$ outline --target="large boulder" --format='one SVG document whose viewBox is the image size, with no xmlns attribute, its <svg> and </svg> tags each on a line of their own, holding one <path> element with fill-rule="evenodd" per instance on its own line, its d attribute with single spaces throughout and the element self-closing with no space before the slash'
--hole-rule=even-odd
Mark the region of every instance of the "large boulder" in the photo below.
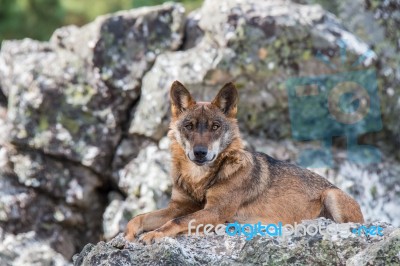
<svg viewBox="0 0 400 266">
<path fill-rule="evenodd" d="M 112 15 L 100 17 L 94 22 L 80 29 L 68 27 L 57 30 L 51 43 L 42 43 L 26 39 L 22 41 L 5 41 L 2 45 L 0 56 L 0 79 L 1 87 L 8 99 L 8 121 L 12 126 L 8 140 L 17 145 L 30 147 L 58 157 L 81 163 L 100 173 L 105 173 L 109 168 L 114 151 L 121 137 L 121 126 L 128 118 L 129 112 L 139 95 L 142 75 L 151 67 L 156 55 L 166 50 L 173 50 L 179 47 L 183 34 L 184 16 L 182 6 L 175 4 L 167 4 L 162 6 L 122 12 Z"/>
<path fill-rule="evenodd" d="M 96 174 L 82 166 L 67 162 L 61 162 L 40 153 L 12 149 L 8 147 L 0 147 L 1 160 L 0 181 L 0 226 L 6 232 L 17 235 L 29 231 L 37 232 L 35 238 L 42 238 L 55 250 L 69 259 L 84 243 L 97 241 L 102 235 L 100 222 L 105 202 L 102 195 L 101 189 L 104 185 Z"/>
<path fill-rule="evenodd" d="M 28 39 L 17 41 L 3 41 L 0 53 L 0 225 L 1 231 L 0 264 L 8 265 L 47 264 L 63 265 L 62 256 L 68 259 L 88 242 L 97 242 L 110 231 L 106 228 L 102 230 L 104 209 L 107 205 L 107 195 L 118 181 L 119 174 L 114 181 L 111 176 L 120 170 L 140 152 L 138 142 L 133 142 L 134 152 L 124 147 L 132 147 L 132 138 L 122 138 L 131 112 L 139 98 L 142 77 L 151 67 L 158 54 L 179 48 L 184 34 L 185 16 L 183 7 L 179 4 L 170 3 L 160 6 L 120 12 L 100 17 L 93 22 L 80 28 L 73 26 L 57 29 L 49 42 L 40 42 Z M 124 199 L 128 190 L 120 190 L 116 184 L 111 195 L 117 195 Z M 139 183 L 139 177 L 134 174 L 135 168 L 140 161 L 131 166 L 129 177 L 133 175 Z M 143 157 L 139 153 L 139 160 L 145 161 L 152 157 L 149 153 Z M 136 211 L 137 205 L 131 205 L 126 208 Z M 146 209 L 159 207 L 151 204 Z M 18 249 L 26 254 L 16 254 Z M 144 148 L 150 142 L 143 142 Z M 21 242 L 26 241 L 26 249 Z"/>
<path fill-rule="evenodd" d="M 243 129 L 254 134 L 267 136 L 271 138 L 282 138 L 290 136 L 290 125 L 285 81 L 292 77 L 331 74 L 350 67 L 348 64 L 342 66 L 338 58 L 340 51 L 340 40 L 346 40 L 349 61 L 353 62 L 369 50 L 368 45 L 346 30 L 334 16 L 317 5 L 302 5 L 284 1 L 257 1 L 253 0 L 233 1 L 224 0 L 220 1 L 206 0 L 200 10 L 190 16 L 187 28 L 193 31 L 186 50 L 175 52 L 166 52 L 157 57 L 154 66 L 143 78 L 142 91 L 142 100 L 137 107 L 129 132 L 133 134 L 141 134 L 157 140 L 163 136 L 167 129 L 169 114 L 168 94 L 171 83 L 176 79 L 182 81 L 200 100 L 211 100 L 224 83 L 234 80 L 239 89 L 240 96 L 238 117 Z M 332 57 L 332 63 L 338 63 L 340 67 L 334 70 L 321 59 L 321 55 Z M 372 52 L 358 67 L 371 64 L 377 56 Z"/>
<path fill-rule="evenodd" d="M 2 44 L 1 56 L 6 57 L 6 63 L 10 72 L 7 79 L 2 79 L 3 83 L 8 90 L 8 122 L 12 126 L 8 140 L 16 145 L 30 147 L 58 157 L 64 157 L 72 161 L 79 162 L 94 169 L 99 172 L 103 171 L 110 160 L 110 156 L 120 137 L 121 114 L 118 110 L 119 100 L 114 102 L 109 100 L 118 98 L 115 90 L 110 90 L 101 80 L 96 78 L 96 73 L 86 70 L 89 66 L 76 55 L 69 51 L 53 47 L 49 44 L 28 40 L 21 41 L 9 41 Z"/>
<path fill-rule="evenodd" d="M 400 5 L 399 0 L 390 0 L 386 1 L 374 0 L 341 0 L 337 1 L 313 0 L 294 0 L 304 4 L 316 3 L 320 4 L 326 9 L 334 13 L 345 27 L 351 32 L 373 48 L 377 56 L 374 66 L 377 72 L 377 78 L 380 94 L 381 108 L 383 124 L 383 131 L 377 139 L 384 136 L 391 141 L 388 144 L 388 148 L 392 148 L 391 152 L 395 153 L 398 159 L 400 154 L 398 147 L 400 144 L 400 124 L 397 115 L 400 111 L 400 105 L 397 100 L 400 96 L 400 45 L 399 41 L 400 35 L 399 31 L 397 30 L 400 26 L 400 17 L 398 12 Z M 384 146 L 384 142 L 379 145 Z M 392 145 L 393 141 L 396 145 Z"/>
<path fill-rule="evenodd" d="M 378 78 L 382 107 L 382 115 L 384 131 L 388 133 L 388 139 L 393 140 L 389 144 L 396 155 L 400 159 L 400 153 L 398 148 L 400 145 L 400 123 L 398 117 L 398 113 L 400 113 L 400 104 L 399 102 L 400 94 L 400 32 L 397 30 L 400 26 L 400 18 L 399 14 L 400 2 L 397 0 L 381 1 L 375 0 L 371 1 L 363 0 L 349 1 L 351 0 L 343 0 L 338 2 L 337 15 L 348 29 L 361 38 L 372 47 L 378 56 L 377 64 Z M 397 145 L 390 145 L 394 143 Z"/>
<path fill-rule="evenodd" d="M 100 16 L 93 22 L 80 28 L 70 26 L 59 29 L 53 34 L 51 41 L 57 45 L 75 53 L 92 64 L 98 71 L 101 79 L 109 86 L 131 98 L 137 98 L 140 92 L 141 78 L 152 65 L 157 55 L 167 50 L 175 50 L 179 48 L 182 42 L 185 18 L 184 13 L 184 8 L 178 4 L 167 3 L 160 6 L 142 8 L 119 12 L 109 15 Z"/>
</svg>

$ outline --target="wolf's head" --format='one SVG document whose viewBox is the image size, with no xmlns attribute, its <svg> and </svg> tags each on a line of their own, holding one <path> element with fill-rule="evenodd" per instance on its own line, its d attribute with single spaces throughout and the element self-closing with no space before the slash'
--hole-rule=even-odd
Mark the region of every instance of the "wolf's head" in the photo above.
<svg viewBox="0 0 400 266">
<path fill-rule="evenodd" d="M 239 139 L 239 133 L 236 118 L 238 98 L 238 93 L 233 83 L 227 83 L 219 92 L 212 102 L 196 102 L 186 88 L 180 82 L 176 81 L 172 84 L 170 92 L 172 117 L 170 135 L 174 138 L 184 151 L 187 157 L 194 163 L 198 165 L 204 165 L 212 163 L 218 156 L 222 152 L 228 148 L 236 139 Z"/>
</svg>

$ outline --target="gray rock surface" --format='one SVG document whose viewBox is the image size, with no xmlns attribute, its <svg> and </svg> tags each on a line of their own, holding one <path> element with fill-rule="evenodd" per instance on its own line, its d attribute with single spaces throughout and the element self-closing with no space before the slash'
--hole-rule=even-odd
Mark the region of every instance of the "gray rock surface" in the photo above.
<svg viewBox="0 0 400 266">
<path fill-rule="evenodd" d="M 110 87 L 118 91 L 128 98 L 137 99 L 142 77 L 152 65 L 157 55 L 166 50 L 175 50 L 180 46 L 183 36 L 184 18 L 184 10 L 182 6 L 175 4 L 165 4 L 161 6 L 143 8 L 129 11 L 118 12 L 111 15 L 100 16 L 93 22 L 79 29 L 73 26 L 58 29 L 52 37 L 52 42 L 77 54 L 82 58 L 91 63 L 93 68 L 97 69 L 101 79 Z"/>
<path fill-rule="evenodd" d="M 0 148 L 2 166 L 0 172 L 0 226 L 6 232 L 18 235 L 31 230 L 36 234 L 35 239 L 43 239 L 49 246 L 69 259 L 75 253 L 78 248 L 88 242 L 95 242 L 102 236 L 100 221 L 104 207 L 104 201 L 102 197 L 102 193 L 98 190 L 102 185 L 97 176 L 90 171 L 81 166 L 77 166 L 70 163 L 57 161 L 38 153 L 11 150 L 4 146 Z"/>
<path fill-rule="evenodd" d="M 398 100 L 400 97 L 400 91 L 399 87 L 400 81 L 400 34 L 398 29 L 400 26 L 400 3 L 398 0 L 382 1 L 375 1 L 342 1 L 339 8 L 338 16 L 349 29 L 360 37 L 373 47 L 378 56 L 377 66 L 379 75 L 378 80 L 381 87 L 381 101 L 386 104 L 382 104 L 382 114 L 385 130 L 390 132 L 390 138 L 395 145 L 393 151 L 399 159 L 400 153 L 398 148 L 400 145 L 400 124 L 399 119 L 395 119 L 400 111 L 400 104 Z M 358 6 L 357 12 L 352 12 L 348 7 L 350 3 Z"/>
<path fill-rule="evenodd" d="M 382 105 L 381 107 L 384 130 L 388 133 L 388 137 L 396 144 L 393 151 L 399 159 L 400 155 L 398 148 L 400 144 L 400 127 L 399 120 L 395 118 L 400 111 L 400 104 L 397 102 L 400 95 L 399 85 L 400 81 L 400 41 L 399 43 L 400 35 L 398 29 L 400 26 L 400 18 L 399 14 L 400 2 L 397 0 L 382 1 L 378 0 L 343 0 L 337 1 L 313 0 L 298 1 L 306 3 L 318 3 L 327 8 L 336 15 L 341 22 L 348 30 L 368 44 L 374 51 L 377 55 L 377 59 L 374 65 L 378 73 L 378 80 Z"/>
<path fill-rule="evenodd" d="M 167 50 L 175 50 L 181 46 L 185 22 L 184 10 L 181 5 L 171 3 L 160 6 L 120 12 L 100 17 L 93 22 L 81 28 L 73 26 L 57 29 L 49 42 L 40 42 L 28 39 L 2 42 L 0 54 L 0 223 L 2 232 L 7 235 L 7 243 L 15 241 L 15 250 L 24 241 L 26 232 L 33 232 L 26 241 L 26 256 L 11 254 L 12 250 L 5 245 L 0 253 L 0 260 L 13 265 L 28 265 L 31 256 L 31 264 L 60 264 L 58 257 L 63 256 L 68 260 L 88 242 L 95 242 L 107 235 L 108 229 L 102 230 L 104 212 L 107 206 L 107 195 L 115 181 L 115 190 L 108 196 L 116 195 L 125 198 L 121 193 L 128 192 L 118 188 L 118 177 L 113 181 L 112 176 L 139 154 L 141 142 L 145 148 L 150 142 L 131 141 L 135 138 L 124 139 L 123 135 L 130 113 L 139 97 L 142 77 L 151 67 L 157 55 Z M 38 259 L 47 249 L 49 258 Z M 136 211 L 137 205 L 132 204 L 125 208 Z M 134 198 L 144 207 L 146 201 Z M 150 158 L 149 154 L 141 159 L 146 160 Z M 158 207 L 149 204 L 148 209 Z M 37 249 L 36 246 L 43 246 L 43 250 Z M 58 254 L 52 261 L 53 254 Z M 133 147 L 133 151 L 126 147 Z"/>
<path fill-rule="evenodd" d="M 1 86 L 8 97 L 8 111 L 7 118 L 12 127 L 9 138 L 12 143 L 23 145 L 88 166 L 101 174 L 109 167 L 115 149 L 121 137 L 121 128 L 127 117 L 132 106 L 139 95 L 142 76 L 151 66 L 156 56 L 163 51 L 178 49 L 183 35 L 183 6 L 172 4 L 167 4 L 162 6 L 123 12 L 101 17 L 80 29 L 72 27 L 63 28 L 56 31 L 50 43 L 40 43 L 32 40 L 14 41 L 7 41 L 2 44 L 0 66 Z"/>
<path fill-rule="evenodd" d="M 158 140 L 165 134 L 168 125 L 169 109 L 167 101 L 170 84 L 178 78 L 199 98 L 210 101 L 224 83 L 234 80 L 239 88 L 240 97 L 238 118 L 244 130 L 261 135 L 265 134 L 270 138 L 290 137 L 288 110 L 285 81 L 292 76 L 312 76 L 337 72 L 328 67 L 315 56 L 318 50 L 329 53 L 333 59 L 338 54 L 339 46 L 335 43 L 344 38 L 349 44 L 347 48 L 350 58 L 357 58 L 369 49 L 368 45 L 346 30 L 333 15 L 316 5 L 312 6 L 300 5 L 285 1 L 206 1 L 202 8 L 190 17 L 188 28 L 194 30 L 194 43 L 189 43 L 188 47 L 194 46 L 184 51 L 164 53 L 157 58 L 153 67 L 144 77 L 142 88 L 142 99 L 138 106 L 130 127 L 129 132 L 144 135 Z M 364 61 L 364 65 L 370 65 L 376 57 L 373 53 Z"/>
<path fill-rule="evenodd" d="M 115 173 L 115 181 L 119 187 L 127 196 L 124 200 L 117 194 L 112 195 L 103 216 L 103 227 L 105 231 L 104 235 L 105 239 L 110 239 L 125 229 L 127 222 L 134 216 L 141 213 L 146 212 L 165 207 L 169 200 L 171 194 L 172 186 L 171 179 L 169 175 L 171 160 L 169 150 L 169 140 L 165 137 L 160 141 L 158 145 L 152 144 L 140 150 L 139 154 L 132 160 L 127 163 L 126 166 Z"/>
<path fill-rule="evenodd" d="M 137 243 L 127 243 L 121 234 L 107 243 L 101 242 L 96 245 L 88 244 L 81 253 L 74 256 L 74 265 L 206 265 L 344 265 L 348 263 L 352 265 L 394 265 L 400 263 L 400 229 L 395 229 L 383 223 L 373 224 L 383 228 L 383 236 L 372 236 L 368 239 L 363 235 L 352 234 L 350 230 L 359 227 L 355 224 L 341 224 L 348 227 L 330 227 L 339 229 L 332 234 L 326 234 L 328 225 L 335 226 L 331 221 L 320 218 L 319 220 L 307 221 L 302 224 L 306 226 L 313 225 L 322 231 L 314 235 L 296 235 L 281 237 L 258 236 L 247 242 L 244 236 L 219 236 L 215 235 L 194 237 L 180 236 L 176 238 L 164 238 L 158 243 L 148 246 Z"/>
<path fill-rule="evenodd" d="M 31 231 L 29 232 L 20 234 L 16 236 L 11 234 L 0 235 L 1 242 L 0 247 L 0 264 L 4 266 L 24 265 L 25 266 L 43 266 L 47 265 L 60 266 L 72 265 L 63 256 L 50 247 L 50 244 L 37 236 L 35 232 Z"/>
</svg>

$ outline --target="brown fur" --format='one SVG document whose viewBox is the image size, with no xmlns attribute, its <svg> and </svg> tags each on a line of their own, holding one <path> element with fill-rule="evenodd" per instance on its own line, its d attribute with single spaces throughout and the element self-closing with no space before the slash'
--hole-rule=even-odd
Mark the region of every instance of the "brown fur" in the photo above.
<svg viewBox="0 0 400 266">
<path fill-rule="evenodd" d="M 282 161 L 276 160 L 265 154 L 246 151 L 241 140 L 236 118 L 238 95 L 233 83 L 226 84 L 212 102 L 196 102 L 182 84 L 176 81 L 171 86 L 171 103 L 172 118 L 168 135 L 171 141 L 173 190 L 171 200 L 167 208 L 137 216 L 128 223 L 125 238 L 131 241 L 142 232 L 148 232 L 139 239 L 148 244 L 165 236 L 173 236 L 179 233 L 187 232 L 189 221 L 195 219 L 197 224 L 211 224 L 215 225 L 227 222 L 252 223 L 258 222 L 292 224 L 307 219 L 312 219 L 323 216 L 340 223 L 347 222 L 363 222 L 363 216 L 357 202 L 324 178 L 310 171 Z"/>
</svg>

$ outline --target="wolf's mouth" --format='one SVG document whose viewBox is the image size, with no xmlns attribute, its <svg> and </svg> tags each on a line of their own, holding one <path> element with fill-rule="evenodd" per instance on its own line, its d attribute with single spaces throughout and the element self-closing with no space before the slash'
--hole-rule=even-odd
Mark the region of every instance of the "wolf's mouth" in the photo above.
<svg viewBox="0 0 400 266">
<path fill-rule="evenodd" d="M 201 166 L 213 161 L 214 161 L 214 160 L 216 157 L 216 155 L 214 155 L 211 160 L 203 159 L 192 160 L 192 163 L 193 161 L 196 165 Z"/>
</svg>

